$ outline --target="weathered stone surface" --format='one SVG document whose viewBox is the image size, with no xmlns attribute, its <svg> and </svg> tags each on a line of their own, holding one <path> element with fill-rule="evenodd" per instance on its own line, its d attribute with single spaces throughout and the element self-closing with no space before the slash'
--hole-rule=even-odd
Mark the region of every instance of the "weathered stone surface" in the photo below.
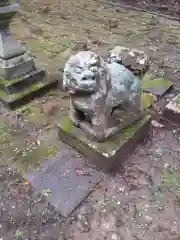
<svg viewBox="0 0 180 240">
<path fill-rule="evenodd" d="M 12 109 L 19 106 L 37 96 L 41 93 L 41 94 L 55 83 L 44 78 L 45 74 L 44 70 L 40 70 L 36 69 L 34 60 L 26 51 L 17 40 L 14 39 L 12 35 L 9 31 L 9 24 L 13 17 L 19 9 L 19 4 L 13 4 L 9 1 L 4 1 L 0 6 L 0 101 L 7 107 Z"/>
<path fill-rule="evenodd" d="M 70 98 L 70 118 L 73 124 L 81 129 L 88 134 L 90 138 L 92 137 L 99 142 L 103 142 L 141 117 L 141 79 L 140 81 L 141 74 L 135 74 L 132 70 L 134 63 L 128 65 L 128 68 L 123 64 L 122 47 L 117 46 L 110 51 L 108 60 L 106 61 L 97 54 L 91 51 L 80 51 L 75 55 L 71 56 L 65 65 L 63 79 L 63 83 L 64 89 L 68 91 Z M 137 50 L 132 50 L 126 54 L 134 61 L 142 66 L 146 66 L 146 58 L 144 53 L 140 54 Z"/>
<path fill-rule="evenodd" d="M 15 40 L 12 35 L 9 31 L 9 27 L 8 26 L 11 19 L 16 13 L 18 11 L 19 5 L 17 4 L 11 4 L 7 0 L 5 5 L 4 3 L 1 7 L 0 5 L 0 58 L 3 59 L 9 59 L 23 54 L 26 52 L 25 50 L 18 41 Z M 5 30 L 6 28 L 6 32 Z"/>
<path fill-rule="evenodd" d="M 149 58 L 144 52 L 137 49 L 131 49 L 124 47 L 117 46 L 109 52 L 112 59 L 115 55 L 119 63 L 122 63 L 123 65 L 131 70 L 138 75 L 140 75 L 142 76 L 148 68 L 149 66 Z"/>
<path fill-rule="evenodd" d="M 143 91 L 152 93 L 160 97 L 164 95 L 173 85 L 172 81 L 171 81 L 167 79 L 160 78 L 156 79 L 149 79 L 149 80 L 144 82 L 142 88 L 143 86 Z"/>
<path fill-rule="evenodd" d="M 95 170 L 88 167 L 84 160 L 82 156 L 77 153 L 76 151 L 64 144 L 63 143 L 62 150 L 58 152 L 56 156 L 52 159 L 45 161 L 43 165 L 37 170 L 28 173 L 23 176 L 30 181 L 34 187 L 43 193 L 51 204 L 65 217 L 71 214 L 74 209 L 83 201 L 94 188 L 98 182 L 102 179 L 102 175 Z"/>
<path fill-rule="evenodd" d="M 35 70 L 35 63 L 32 57 L 26 54 L 22 54 L 24 55 L 17 56 L 13 58 L 5 60 L 0 58 L 0 77 L 3 79 L 7 80 L 11 80 L 18 77 L 28 73 Z"/>
<path fill-rule="evenodd" d="M 90 140 L 84 132 L 80 128 L 74 127 L 68 117 L 64 119 L 58 124 L 59 132 L 59 136 L 60 140 L 72 146 L 80 152 L 84 154 L 87 158 L 88 163 L 99 170 L 104 170 L 102 171 L 108 172 L 112 171 L 118 164 L 122 163 L 125 158 L 129 154 L 130 154 L 140 141 L 147 137 L 149 132 L 150 126 L 150 116 L 146 115 L 131 125 L 110 138 L 103 142 L 98 142 L 94 140 Z"/>
<path fill-rule="evenodd" d="M 38 80 L 40 81 L 35 83 L 31 85 L 26 87 L 22 90 L 18 92 L 11 94 L 7 94 L 5 91 L 1 90 L 0 91 L 0 102 L 2 102 L 6 107 L 10 109 L 14 109 L 19 107 L 27 103 L 36 97 L 42 96 L 45 93 L 51 88 L 57 86 L 57 81 L 53 80 L 53 81 L 46 79 L 43 80 L 42 78 Z"/>
<path fill-rule="evenodd" d="M 25 88 L 41 81 L 44 79 L 45 75 L 45 71 L 43 70 L 34 70 L 36 71 L 31 71 L 31 72 L 26 74 L 21 77 L 15 78 L 11 80 L 8 81 L 4 80 L 0 80 L 0 89 L 4 91 L 5 93 L 10 94 L 16 93 L 23 90 Z"/>
<path fill-rule="evenodd" d="M 165 108 L 164 115 L 164 116 L 168 118 L 170 120 L 174 122 L 175 122 L 179 123 L 180 121 L 180 94 L 178 94 L 170 103 L 169 102 Z"/>
</svg>

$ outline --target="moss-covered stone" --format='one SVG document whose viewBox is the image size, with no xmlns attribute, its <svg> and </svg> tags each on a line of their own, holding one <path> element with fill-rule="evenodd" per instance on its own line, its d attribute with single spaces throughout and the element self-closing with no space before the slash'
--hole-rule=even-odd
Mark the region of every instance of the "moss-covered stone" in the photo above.
<svg viewBox="0 0 180 240">
<path fill-rule="evenodd" d="M 61 124 L 62 127 L 64 131 L 70 133 L 73 129 L 73 125 L 71 120 L 67 117 L 67 118 L 62 119 Z"/>
<path fill-rule="evenodd" d="M 98 142 L 94 140 L 89 138 L 81 129 L 75 127 L 71 122 L 68 117 L 62 119 L 59 125 L 59 134 L 60 140 L 72 146 L 84 154 L 88 156 L 92 159 L 93 157 L 93 164 L 100 163 L 108 164 L 112 165 L 116 158 L 122 157 L 126 153 L 123 151 L 129 152 L 132 147 L 132 143 L 137 139 L 139 139 L 139 135 L 146 126 L 146 136 L 148 133 L 147 126 L 149 126 L 150 119 L 150 115 L 146 115 L 134 123 L 117 134 L 109 138 L 104 142 Z M 124 150 L 124 147 L 129 145 L 129 149 Z M 96 159 L 99 158 L 96 163 Z M 103 166 L 98 168 L 104 168 Z"/>
<path fill-rule="evenodd" d="M 141 105 L 142 109 L 147 109 L 151 107 L 155 101 L 156 100 L 156 96 L 155 95 L 151 93 L 147 93 L 143 92 L 141 98 Z"/>
<path fill-rule="evenodd" d="M 11 80 L 0 79 L 0 84 L 2 85 L 3 83 L 4 86 L 8 86 L 12 84 L 20 81 L 23 80 L 23 77 L 17 77 L 19 78 L 15 78 Z"/>
<path fill-rule="evenodd" d="M 63 45 L 62 43 L 62 39 L 58 41 L 56 41 L 56 39 L 51 40 L 51 39 L 37 38 L 39 39 L 30 39 L 28 43 L 29 47 L 33 49 L 33 52 L 38 53 L 38 52 L 42 52 L 49 57 L 55 57 L 61 53 L 62 52 L 64 52 L 69 44 L 67 40 L 63 42 L 65 43 Z"/>
<path fill-rule="evenodd" d="M 142 87 L 143 91 L 150 92 L 155 94 L 161 96 L 170 88 L 171 88 L 173 84 L 171 83 L 173 82 L 167 79 L 159 78 L 155 79 L 149 79 L 142 81 Z"/>
<path fill-rule="evenodd" d="M 24 89 L 20 92 L 15 93 L 11 94 L 8 94 L 3 91 L 0 90 L 0 98 L 1 98 L 5 101 L 13 101 L 13 100 L 21 98 L 26 95 L 32 92 L 42 88 L 43 87 L 48 83 L 45 82 L 38 82 L 40 83 L 36 83 L 27 88 Z"/>
<path fill-rule="evenodd" d="M 55 86 L 57 82 L 56 81 L 46 80 L 46 81 L 35 83 L 19 92 L 11 94 L 8 94 L 1 90 L 0 91 L 0 100 L 3 104 L 9 108 L 13 109 L 18 107 L 26 103 L 35 97 L 38 96 L 43 93 L 48 89 L 53 86 Z"/>
</svg>

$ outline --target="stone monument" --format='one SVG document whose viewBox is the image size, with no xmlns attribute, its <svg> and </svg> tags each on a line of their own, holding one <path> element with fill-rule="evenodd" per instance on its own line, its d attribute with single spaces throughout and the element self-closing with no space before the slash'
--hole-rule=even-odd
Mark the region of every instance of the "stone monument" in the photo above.
<svg viewBox="0 0 180 240">
<path fill-rule="evenodd" d="M 69 124 L 72 123 L 71 130 L 68 129 L 69 134 L 73 135 L 72 132 L 77 133 L 73 136 L 80 140 L 80 142 L 90 147 L 103 156 L 109 157 L 115 155 L 121 144 L 123 135 L 129 126 L 134 126 L 144 120 L 143 126 L 149 120 L 141 107 L 141 79 L 148 67 L 148 56 L 143 52 L 134 49 L 130 49 L 117 46 L 109 52 L 108 58 L 106 61 L 95 53 L 91 51 L 80 51 L 69 59 L 65 65 L 63 81 L 64 88 L 69 92 L 70 102 L 70 107 Z M 67 120 L 60 124 L 59 129 L 60 137 L 63 139 L 67 139 L 64 133 L 67 132 Z M 65 142 L 72 144 L 71 139 Z M 75 144 L 76 148 L 80 145 Z M 120 142 L 118 143 L 117 138 Z"/>
<path fill-rule="evenodd" d="M 15 40 L 9 30 L 9 26 L 11 21 L 13 17 L 17 12 L 19 8 L 19 4 L 15 3 L 11 4 L 9 0 L 1 0 L 0 3 L 0 100 L 8 107 L 13 108 L 23 103 L 23 100 L 30 99 L 41 91 L 49 86 L 50 82 L 44 80 L 45 76 L 45 71 L 37 69 L 35 65 L 34 59 L 30 56 L 17 40 Z"/>
</svg>

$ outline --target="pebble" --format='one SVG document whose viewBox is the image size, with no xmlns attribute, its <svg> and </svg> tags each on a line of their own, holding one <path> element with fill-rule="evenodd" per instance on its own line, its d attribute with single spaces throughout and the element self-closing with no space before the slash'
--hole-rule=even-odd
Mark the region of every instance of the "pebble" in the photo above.
<svg viewBox="0 0 180 240">
<path fill-rule="evenodd" d="M 151 224 L 153 219 L 149 216 L 145 215 L 146 216 L 142 215 L 139 219 L 139 221 L 138 219 L 139 224 L 144 225 L 150 225 Z"/>
<path fill-rule="evenodd" d="M 144 216 L 145 223 L 147 224 L 151 224 L 153 219 L 149 216 Z"/>
<path fill-rule="evenodd" d="M 112 233 L 111 239 L 114 240 L 119 240 L 120 239 L 118 235 L 115 233 L 113 235 Z"/>
</svg>

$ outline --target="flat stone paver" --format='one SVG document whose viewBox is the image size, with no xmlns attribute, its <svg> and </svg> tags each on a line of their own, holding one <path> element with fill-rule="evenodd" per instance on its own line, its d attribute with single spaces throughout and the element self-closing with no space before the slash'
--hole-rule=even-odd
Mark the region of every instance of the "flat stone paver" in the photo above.
<svg viewBox="0 0 180 240">
<path fill-rule="evenodd" d="M 24 177 L 31 182 L 35 189 L 39 190 L 42 194 L 46 195 L 48 201 L 60 212 L 62 216 L 67 217 L 71 214 L 74 209 L 85 199 L 98 183 L 102 178 L 101 173 L 95 170 L 88 167 L 87 166 L 84 160 L 77 152 L 65 145 L 60 152 L 58 152 L 55 158 L 45 161 L 42 167 L 35 171 L 27 173 Z"/>
</svg>

